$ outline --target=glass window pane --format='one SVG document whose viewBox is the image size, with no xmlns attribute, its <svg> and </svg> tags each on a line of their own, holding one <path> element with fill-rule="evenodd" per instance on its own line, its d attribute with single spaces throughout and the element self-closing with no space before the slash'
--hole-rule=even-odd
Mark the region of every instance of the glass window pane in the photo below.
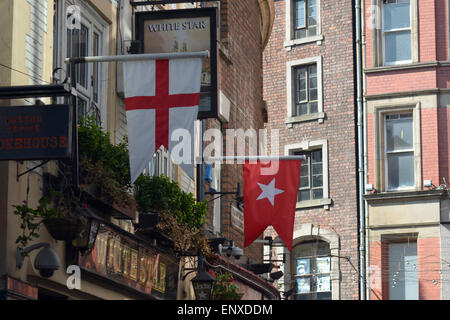
<svg viewBox="0 0 450 320">
<path fill-rule="evenodd" d="M 308 176 L 309 174 L 309 168 L 308 159 L 304 160 L 302 160 L 301 165 L 301 176 Z"/>
<path fill-rule="evenodd" d="M 322 187 L 323 185 L 323 176 L 321 175 L 313 175 L 312 180 L 312 186 L 313 188 L 318 187 Z"/>
<path fill-rule="evenodd" d="M 389 32 L 384 34 L 385 38 L 385 61 L 388 63 L 403 61 L 407 61 L 411 60 L 412 55 L 411 54 L 412 50 L 411 39 L 411 31 L 407 30 L 408 31 Z"/>
<path fill-rule="evenodd" d="M 313 163 L 312 166 L 312 173 L 313 175 L 322 174 L 322 163 Z"/>
<path fill-rule="evenodd" d="M 299 39 L 307 37 L 306 36 L 307 29 L 303 28 L 304 29 L 296 30 L 295 34 L 295 38 Z"/>
<path fill-rule="evenodd" d="M 304 190 L 306 191 L 301 190 L 300 192 L 299 190 L 298 197 L 297 201 L 299 201 L 297 202 L 304 201 L 310 200 L 310 190 Z"/>
<path fill-rule="evenodd" d="M 300 277 L 296 279 L 297 289 L 297 293 L 307 293 L 311 291 L 311 277 Z"/>
<path fill-rule="evenodd" d="M 388 260 L 389 272 L 388 276 L 389 286 L 389 299 L 394 300 L 419 300 L 419 288 L 418 277 L 417 242 L 408 242 L 406 243 L 390 243 L 388 246 Z"/>
<path fill-rule="evenodd" d="M 327 292 L 331 291 L 331 286 L 330 275 L 324 275 L 320 276 L 317 276 L 315 280 L 316 280 L 316 291 L 319 292 Z"/>
<path fill-rule="evenodd" d="M 295 8 L 296 16 L 296 20 L 295 27 L 297 28 L 301 28 L 305 27 L 305 9 L 306 9 L 304 0 L 301 0 L 296 2 L 296 10 Z"/>
<path fill-rule="evenodd" d="M 400 3 L 384 4 L 383 8 L 383 12 L 384 28 L 386 30 L 398 29 L 403 28 L 408 28 L 411 26 L 410 9 L 410 2 L 411 1 L 407 0 Z"/>
<path fill-rule="evenodd" d="M 386 150 L 388 151 L 409 150 L 413 148 L 413 125 L 412 118 L 405 118 L 397 120 L 386 120 Z"/>
<path fill-rule="evenodd" d="M 303 77 L 299 77 L 298 86 L 298 90 L 306 90 L 306 79 L 304 77 L 303 75 Z"/>
<path fill-rule="evenodd" d="M 308 91 L 304 90 L 299 90 L 298 93 L 298 102 L 305 101 L 307 101 L 307 94 L 306 92 Z"/>
<path fill-rule="evenodd" d="M 391 189 L 414 187 L 414 156 L 413 152 L 407 152 L 409 153 L 389 154 L 387 155 L 388 177 L 388 188 Z"/>
<path fill-rule="evenodd" d="M 307 110 L 308 104 L 306 103 L 302 103 L 304 104 L 300 104 L 300 114 L 298 115 L 306 115 L 308 112 L 308 108 Z"/>
<path fill-rule="evenodd" d="M 331 264 L 330 257 L 319 257 L 321 258 L 316 258 L 316 273 L 320 274 L 329 273 L 331 272 Z M 326 252 L 325 254 L 327 254 Z"/>
<path fill-rule="evenodd" d="M 316 101 L 318 97 L 317 90 L 318 89 L 314 89 L 310 88 L 309 93 L 309 101 Z"/>
<path fill-rule="evenodd" d="M 83 57 L 88 56 L 89 44 L 88 45 L 89 37 L 89 28 L 82 24 L 80 30 L 75 30 L 79 37 L 73 37 L 73 41 L 78 41 L 72 46 L 76 51 L 74 56 L 79 57 Z M 78 64 L 78 83 L 85 88 L 89 87 L 88 86 L 88 63 Z"/>
<path fill-rule="evenodd" d="M 315 36 L 317 34 L 317 30 L 316 26 L 312 26 L 314 27 L 308 27 L 307 32 L 308 37 Z"/>
<path fill-rule="evenodd" d="M 300 183 L 299 187 L 302 188 L 309 187 L 309 177 L 307 176 L 305 177 L 300 177 Z"/>
<path fill-rule="evenodd" d="M 93 68 L 94 68 L 93 79 L 93 97 L 95 102 L 98 102 L 99 84 L 99 63 L 94 63 Z M 100 47 L 99 49 L 100 43 L 100 38 L 99 34 L 95 33 L 94 34 L 93 51 L 93 55 L 95 56 L 99 56 L 100 54 Z"/>
<path fill-rule="evenodd" d="M 312 159 L 312 163 L 315 163 L 322 162 L 322 150 L 317 150 L 312 152 L 311 153 Z"/>
<path fill-rule="evenodd" d="M 323 199 L 323 189 L 313 189 L 313 199 Z"/>
<path fill-rule="evenodd" d="M 317 13 L 316 0 L 310 0 L 308 6 L 308 26 L 314 26 L 316 25 Z"/>
<path fill-rule="evenodd" d="M 319 112 L 318 111 L 318 103 L 316 102 L 311 102 L 310 105 L 310 112 L 311 114 Z"/>
</svg>

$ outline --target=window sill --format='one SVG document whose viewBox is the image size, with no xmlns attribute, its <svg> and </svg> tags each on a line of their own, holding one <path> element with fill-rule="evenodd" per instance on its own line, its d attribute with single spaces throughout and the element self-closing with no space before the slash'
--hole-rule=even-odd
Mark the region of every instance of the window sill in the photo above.
<svg viewBox="0 0 450 320">
<path fill-rule="evenodd" d="M 293 128 L 292 127 L 294 123 L 308 122 L 306 121 L 318 120 L 319 123 L 323 123 L 325 117 L 325 113 L 323 112 L 320 112 L 316 113 L 307 115 L 291 117 L 286 118 L 285 122 L 289 128 Z"/>
<path fill-rule="evenodd" d="M 422 68 L 429 68 L 441 66 L 447 66 L 448 64 L 449 63 L 438 61 L 431 61 L 429 62 L 413 62 L 405 64 L 391 65 L 386 65 L 374 67 L 366 68 L 364 71 L 366 74 L 382 72 L 397 71 L 413 69 Z"/>
<path fill-rule="evenodd" d="M 286 40 L 284 43 L 284 47 L 289 51 L 295 46 L 315 42 L 318 44 L 316 45 L 321 45 L 324 38 L 323 35 L 316 35 L 318 36 L 314 36 L 300 39 L 296 39 Z"/>
<path fill-rule="evenodd" d="M 323 199 L 318 199 L 314 200 L 302 201 L 296 203 L 296 209 L 301 209 L 313 207 L 324 207 L 324 209 L 328 210 L 332 202 L 331 198 L 325 198 Z"/>
</svg>

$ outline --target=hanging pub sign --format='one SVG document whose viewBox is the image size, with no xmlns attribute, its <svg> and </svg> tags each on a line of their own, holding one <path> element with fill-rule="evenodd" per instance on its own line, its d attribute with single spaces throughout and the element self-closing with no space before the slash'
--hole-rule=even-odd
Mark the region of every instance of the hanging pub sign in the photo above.
<svg viewBox="0 0 450 320">
<path fill-rule="evenodd" d="M 69 105 L 48 105 L 44 106 L 28 106 L 0 107 L 0 160 L 42 160 L 63 159 L 71 157 L 71 131 L 70 112 Z"/>
<path fill-rule="evenodd" d="M 184 52 L 196 52 L 208 50 L 211 56 L 203 59 L 203 64 L 201 78 L 201 84 L 200 101 L 198 119 L 217 118 L 217 59 L 216 40 L 217 36 L 216 23 L 217 8 L 200 8 L 202 9 L 168 10 L 136 13 L 136 39 L 141 43 L 141 53 L 161 53 Z"/>
<path fill-rule="evenodd" d="M 171 300 L 176 299 L 178 280 L 178 261 L 173 257 L 160 251 L 153 247 L 150 247 L 132 237 L 120 232 L 104 224 L 101 223 L 93 250 L 84 255 L 80 253 L 78 260 L 78 265 L 84 270 L 135 290 L 141 293 L 161 299 Z"/>
</svg>

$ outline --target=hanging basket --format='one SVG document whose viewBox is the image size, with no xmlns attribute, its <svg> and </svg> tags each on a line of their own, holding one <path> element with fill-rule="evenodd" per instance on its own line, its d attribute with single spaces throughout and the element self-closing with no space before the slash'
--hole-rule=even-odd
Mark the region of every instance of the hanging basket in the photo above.
<svg viewBox="0 0 450 320">
<path fill-rule="evenodd" d="M 80 218 L 54 217 L 56 218 L 48 218 L 43 220 L 43 222 L 46 227 L 48 231 L 55 240 L 63 240 L 70 241 L 75 239 L 80 236 L 81 233 L 84 229 L 85 225 L 84 221 Z"/>
</svg>

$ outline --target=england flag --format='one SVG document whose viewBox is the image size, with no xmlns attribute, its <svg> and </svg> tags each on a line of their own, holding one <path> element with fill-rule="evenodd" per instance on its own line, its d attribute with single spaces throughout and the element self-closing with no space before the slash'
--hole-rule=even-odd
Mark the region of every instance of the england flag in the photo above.
<svg viewBox="0 0 450 320">
<path fill-rule="evenodd" d="M 200 85 L 202 62 L 201 58 L 176 58 L 178 59 L 162 60 L 132 61 L 124 63 L 125 98 L 130 158 L 131 181 L 134 182 L 151 160 L 156 151 L 163 145 L 172 155 L 172 159 L 178 159 L 175 161 L 192 179 L 194 175 L 194 128 L 197 117 L 200 94 Z"/>
</svg>

